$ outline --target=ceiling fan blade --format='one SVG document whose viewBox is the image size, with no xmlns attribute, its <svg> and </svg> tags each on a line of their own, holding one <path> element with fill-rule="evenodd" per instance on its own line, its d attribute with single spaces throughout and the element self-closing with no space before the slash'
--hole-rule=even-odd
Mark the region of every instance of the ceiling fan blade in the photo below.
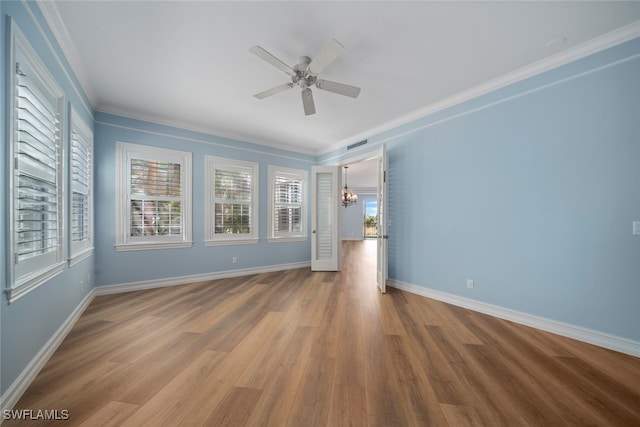
<svg viewBox="0 0 640 427">
<path fill-rule="evenodd" d="M 305 88 L 302 92 L 302 98 L 305 115 L 310 115 L 315 114 L 315 107 L 314 103 L 311 89 L 307 88 Z"/>
<path fill-rule="evenodd" d="M 295 71 L 285 63 L 261 47 L 259 46 L 254 46 L 248 50 L 262 59 L 266 62 L 283 71 L 291 76 L 297 75 Z"/>
<path fill-rule="evenodd" d="M 308 66 L 308 70 L 310 74 L 315 75 L 319 74 L 322 71 L 340 55 L 344 51 L 344 47 L 340 43 L 334 39 L 331 39 L 319 53 L 315 57 Z"/>
<path fill-rule="evenodd" d="M 353 86 L 326 80 L 320 79 L 316 81 L 316 86 L 320 89 L 328 91 L 353 98 L 357 98 L 359 94 L 361 89 L 358 87 Z"/>
<path fill-rule="evenodd" d="M 286 83 L 288 84 L 284 84 L 276 86 L 272 88 L 256 94 L 253 96 L 259 99 L 263 99 L 271 96 L 285 91 L 292 88 L 295 85 L 292 83 Z"/>
</svg>

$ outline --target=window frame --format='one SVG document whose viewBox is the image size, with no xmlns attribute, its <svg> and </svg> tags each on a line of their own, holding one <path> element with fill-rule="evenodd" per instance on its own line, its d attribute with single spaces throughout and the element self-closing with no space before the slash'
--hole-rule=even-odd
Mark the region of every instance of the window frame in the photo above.
<svg viewBox="0 0 640 427">
<path fill-rule="evenodd" d="M 232 245 L 249 244 L 257 244 L 259 241 L 259 163 L 205 155 L 205 237 L 204 242 L 206 246 Z M 214 193 L 215 187 L 215 171 L 218 169 L 223 170 L 236 169 L 250 170 L 252 178 L 251 185 L 251 232 L 246 234 L 215 234 L 215 197 Z"/>
<path fill-rule="evenodd" d="M 267 239 L 269 243 L 304 241 L 308 241 L 308 179 L 309 171 L 270 165 L 268 167 L 268 212 L 267 216 L 268 226 L 268 235 Z M 290 232 L 276 232 L 274 211 L 276 206 L 275 199 L 275 179 L 280 176 L 300 178 L 302 184 L 301 199 L 301 231 L 296 233 Z"/>
<path fill-rule="evenodd" d="M 93 184 L 94 162 L 94 148 L 93 131 L 89 125 L 85 122 L 75 110 L 71 107 L 68 141 L 68 156 L 69 172 L 68 195 L 69 229 L 68 233 L 69 249 L 69 256 L 68 261 L 70 267 L 94 254 L 94 199 Z M 74 163 L 73 147 L 74 133 L 81 135 L 83 141 L 87 144 L 88 160 L 86 167 L 86 173 L 88 178 L 87 189 L 87 195 L 88 238 L 78 241 L 74 241 L 73 233 L 74 231 L 74 212 L 73 207 L 74 181 L 73 177 Z"/>
<path fill-rule="evenodd" d="M 8 281 L 4 290 L 10 303 L 50 280 L 64 270 L 64 224 L 63 220 L 65 212 L 63 194 L 64 190 L 63 175 L 65 164 L 63 156 L 63 138 L 65 130 L 65 96 L 61 88 L 13 20 L 9 19 L 9 53 L 7 63 L 7 90 L 6 105 L 8 122 L 7 126 L 8 154 L 7 158 L 8 180 L 7 194 L 9 210 L 8 219 Z M 54 151 L 54 171 L 56 240 L 55 249 L 19 261 L 16 217 L 17 205 L 16 198 L 18 194 L 17 172 L 19 163 L 18 144 L 18 128 L 16 124 L 18 117 L 16 98 L 17 94 L 16 86 L 18 70 L 27 70 L 29 79 L 34 85 L 34 89 L 44 96 L 55 109 L 58 125 L 54 137 L 57 141 Z"/>
<path fill-rule="evenodd" d="M 192 153 L 146 145 L 116 141 L 116 238 L 115 247 L 117 251 L 126 251 L 183 248 L 192 247 Z M 181 205 L 182 231 L 180 235 L 152 236 L 131 236 L 131 159 L 137 159 L 157 162 L 180 163 L 181 189 L 180 199 Z"/>
</svg>

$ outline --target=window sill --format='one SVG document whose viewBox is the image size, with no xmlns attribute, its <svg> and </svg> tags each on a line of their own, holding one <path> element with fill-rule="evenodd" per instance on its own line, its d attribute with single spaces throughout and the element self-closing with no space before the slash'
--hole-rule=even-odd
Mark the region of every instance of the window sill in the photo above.
<svg viewBox="0 0 640 427">
<path fill-rule="evenodd" d="M 15 287 L 7 289 L 6 290 L 8 302 L 11 303 L 15 301 L 46 282 L 61 273 L 64 270 L 65 262 L 60 262 L 45 269 L 29 275 L 20 279 Z"/>
<path fill-rule="evenodd" d="M 216 246 L 235 245 L 239 245 L 258 244 L 260 239 L 219 239 L 221 240 L 205 240 L 204 242 L 205 246 Z"/>
<path fill-rule="evenodd" d="M 267 239 L 269 243 L 284 243 L 293 242 L 306 241 L 309 239 L 305 236 L 300 236 L 298 237 L 272 237 Z"/>
<path fill-rule="evenodd" d="M 153 250 L 160 249 L 167 249 L 188 248 L 192 247 L 193 243 L 192 241 L 182 241 L 178 242 L 157 242 L 151 243 L 147 242 L 137 243 L 123 243 L 114 245 L 117 252 L 126 251 Z"/>
<path fill-rule="evenodd" d="M 94 247 L 92 247 L 71 256 L 68 260 L 68 264 L 70 268 L 71 267 L 88 258 L 92 256 L 94 251 Z"/>
</svg>

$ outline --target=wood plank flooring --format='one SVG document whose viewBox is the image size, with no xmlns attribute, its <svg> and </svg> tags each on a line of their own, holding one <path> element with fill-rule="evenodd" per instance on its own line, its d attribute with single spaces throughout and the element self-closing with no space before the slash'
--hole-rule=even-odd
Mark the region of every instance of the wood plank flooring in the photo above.
<svg viewBox="0 0 640 427">
<path fill-rule="evenodd" d="M 59 424 L 89 426 L 473 426 L 640 426 L 640 363 L 639 359 L 393 289 L 381 296 L 375 286 L 375 242 L 345 242 L 345 271 L 315 273 L 302 269 L 114 295 L 96 297 L 14 409 L 68 410 L 70 419 Z M 4 425 L 50 425 L 49 421 L 8 421 Z"/>
</svg>

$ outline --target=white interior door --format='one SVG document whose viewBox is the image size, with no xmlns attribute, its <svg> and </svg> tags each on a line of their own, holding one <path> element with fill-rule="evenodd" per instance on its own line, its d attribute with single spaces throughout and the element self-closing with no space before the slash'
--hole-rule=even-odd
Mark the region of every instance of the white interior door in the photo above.
<svg viewBox="0 0 640 427">
<path fill-rule="evenodd" d="M 378 174 L 377 197 L 378 201 L 377 206 L 377 223 L 378 227 L 377 244 L 377 282 L 381 292 L 386 293 L 386 283 L 388 276 L 387 266 L 388 266 L 387 256 L 388 252 L 387 217 L 387 179 L 388 161 L 384 145 L 378 158 Z"/>
<path fill-rule="evenodd" d="M 312 166 L 312 189 L 311 193 L 312 205 L 311 230 L 312 258 L 311 267 L 312 271 L 339 271 L 341 267 L 341 253 L 339 197 L 341 185 L 341 178 L 339 166 Z"/>
</svg>

